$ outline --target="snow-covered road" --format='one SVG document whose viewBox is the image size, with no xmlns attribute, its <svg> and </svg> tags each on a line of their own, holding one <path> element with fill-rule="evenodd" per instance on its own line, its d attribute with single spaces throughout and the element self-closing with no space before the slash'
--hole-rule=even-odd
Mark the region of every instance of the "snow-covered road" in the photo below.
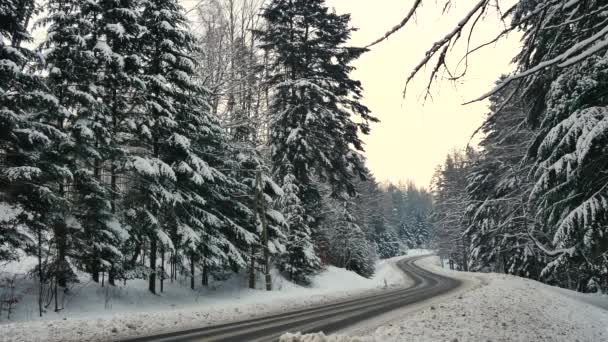
<svg viewBox="0 0 608 342">
<path fill-rule="evenodd" d="M 381 342 L 414 341 L 418 342 L 511 341 L 591 342 L 608 341 L 608 311 L 580 300 L 584 296 L 565 290 L 559 290 L 535 281 L 502 274 L 484 274 L 453 272 L 442 269 L 438 264 L 438 259 L 433 257 L 421 261 L 421 265 L 433 271 L 477 283 L 466 291 L 455 295 L 440 302 L 429 303 L 418 311 L 405 310 L 395 314 L 393 320 L 376 325 L 372 323 L 358 328 L 356 333 L 328 336 L 322 334 L 304 335 L 285 335 L 281 342 Z"/>
<path fill-rule="evenodd" d="M 176 341 L 236 342 L 247 341 L 270 342 L 276 341 L 282 334 L 291 330 L 320 331 L 335 331 L 364 322 L 381 314 L 414 304 L 439 295 L 451 292 L 461 286 L 461 282 L 455 279 L 429 272 L 415 265 L 419 257 L 400 260 L 395 264 L 413 280 L 411 288 L 388 290 L 378 294 L 359 296 L 355 296 L 351 299 L 294 311 L 226 324 L 183 331 L 179 331 L 152 336 L 145 336 L 127 341 L 131 342 Z"/>
</svg>

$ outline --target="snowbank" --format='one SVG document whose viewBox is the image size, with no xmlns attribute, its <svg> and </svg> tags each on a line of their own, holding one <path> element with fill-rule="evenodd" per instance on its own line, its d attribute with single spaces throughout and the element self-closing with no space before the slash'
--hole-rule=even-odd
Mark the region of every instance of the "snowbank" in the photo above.
<svg viewBox="0 0 608 342">
<path fill-rule="evenodd" d="M 273 276 L 273 292 L 267 292 L 260 289 L 255 290 L 247 289 L 247 276 L 235 276 L 225 282 L 214 282 L 208 287 L 193 291 L 189 289 L 189 277 L 172 283 L 165 281 L 165 292 L 160 295 L 153 295 L 148 292 L 146 282 L 141 280 L 129 281 L 126 286 L 119 286 L 115 288 L 101 287 L 97 283 L 90 282 L 76 286 L 65 300 L 65 310 L 58 312 L 47 312 L 41 320 L 36 314 L 37 304 L 33 282 L 24 280 L 19 289 L 20 301 L 10 323 L 0 319 L 0 335 L 7 341 L 96 341 L 132 337 L 192 328 L 245 319 L 348 298 L 370 291 L 382 291 L 387 287 L 406 286 L 409 280 L 396 267 L 393 260 L 378 262 L 376 275 L 371 279 L 363 278 L 352 272 L 335 267 L 329 267 L 323 272 L 313 278 L 311 287 L 301 287 L 286 280 L 275 272 Z M 261 276 L 257 285 L 263 287 Z"/>
<path fill-rule="evenodd" d="M 476 277 L 486 284 L 444 302 L 380 327 L 368 335 L 356 337 L 346 336 L 326 336 L 322 334 L 305 335 L 289 334 L 282 337 L 281 342 L 364 342 L 430 341 L 553 341 L 557 342 L 586 341 L 608 341 L 608 311 L 561 294 L 551 287 L 535 281 L 501 274 L 473 274 L 457 273 L 461 276 Z M 419 263 L 436 272 L 455 274 L 441 269 L 437 258 L 427 258 Z"/>
</svg>

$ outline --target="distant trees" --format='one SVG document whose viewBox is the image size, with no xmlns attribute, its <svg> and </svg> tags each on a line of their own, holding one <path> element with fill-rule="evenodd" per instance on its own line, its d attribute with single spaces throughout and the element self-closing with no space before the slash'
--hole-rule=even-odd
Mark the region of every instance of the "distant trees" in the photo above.
<svg viewBox="0 0 608 342">
<path fill-rule="evenodd" d="M 354 200 L 355 209 L 351 213 L 356 217 L 356 221 L 364 232 L 368 240 L 375 244 L 378 256 L 382 258 L 390 258 L 401 254 L 403 250 L 413 248 L 423 248 L 429 246 L 431 230 L 431 215 L 433 207 L 433 201 L 430 192 L 423 188 L 419 188 L 411 181 L 404 184 L 379 184 L 368 171 L 367 180 L 357 183 L 358 196 Z"/>
<path fill-rule="evenodd" d="M 468 149 L 463 151 L 455 150 L 448 155 L 444 164 L 437 169 L 433 179 L 434 209 L 432 217 L 433 227 L 433 233 L 440 257 L 447 258 L 455 262 L 459 270 L 469 270 L 470 248 L 468 239 L 464 234 L 466 227 L 463 214 L 467 208 L 467 184 L 466 177 L 476 156 L 474 150 Z"/>
</svg>

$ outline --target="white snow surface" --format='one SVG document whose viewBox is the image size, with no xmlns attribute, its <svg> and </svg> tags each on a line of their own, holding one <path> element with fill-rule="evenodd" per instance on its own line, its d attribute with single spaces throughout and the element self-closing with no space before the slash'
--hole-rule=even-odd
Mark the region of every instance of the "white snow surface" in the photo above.
<svg viewBox="0 0 608 342">
<path fill-rule="evenodd" d="M 432 257 L 421 260 L 419 264 L 430 270 L 460 278 L 475 279 L 482 284 L 463 293 L 457 294 L 438 304 L 430 304 L 419 311 L 405 314 L 397 320 L 371 330 L 369 334 L 361 336 L 333 335 L 327 336 L 321 333 L 304 335 L 298 333 L 282 335 L 281 342 L 381 342 L 414 341 L 418 342 L 513 341 L 523 342 L 532 341 L 576 342 L 608 341 L 608 311 L 599 307 L 578 299 L 577 297 L 594 298 L 604 300 L 603 296 L 585 296 L 572 291 L 555 288 L 532 280 L 501 274 L 484 274 L 457 272 L 441 269 L 438 258 Z"/>
<path fill-rule="evenodd" d="M 342 300 L 373 291 L 383 291 L 388 287 L 408 286 L 409 279 L 393 265 L 398 258 L 378 262 L 375 277 L 367 279 L 347 270 L 331 266 L 313 278 L 311 287 L 302 287 L 288 281 L 275 271 L 273 275 L 273 292 L 262 291 L 263 275 L 259 275 L 257 285 L 261 288 L 256 290 L 247 289 L 247 275 L 235 275 L 226 281 L 213 281 L 208 288 L 199 288 L 200 274 L 197 278 L 197 289 L 193 292 L 189 287 L 189 278 L 181 278 L 176 282 L 165 281 L 165 292 L 159 295 L 152 295 L 147 290 L 147 280 L 130 280 L 126 286 L 102 287 L 98 283 L 88 282 L 74 286 L 64 300 L 65 309 L 57 313 L 53 312 L 53 304 L 41 319 L 37 314 L 36 284 L 23 273 L 35 265 L 35 260 L 26 259 L 18 264 L 0 265 L 0 277 L 17 274 L 19 303 L 9 322 L 4 312 L 0 318 L 0 341 L 103 341 L 150 335 L 193 328 L 246 319 L 329 302 Z"/>
</svg>

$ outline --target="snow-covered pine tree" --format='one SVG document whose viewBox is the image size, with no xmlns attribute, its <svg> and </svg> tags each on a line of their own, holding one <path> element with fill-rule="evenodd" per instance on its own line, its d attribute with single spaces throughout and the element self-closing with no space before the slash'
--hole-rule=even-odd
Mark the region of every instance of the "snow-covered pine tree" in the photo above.
<svg viewBox="0 0 608 342">
<path fill-rule="evenodd" d="M 337 201 L 333 201 L 334 211 L 334 217 L 324 223 L 332 226 L 326 228 L 330 236 L 330 244 L 329 253 L 333 265 L 351 270 L 364 277 L 370 278 L 375 273 L 375 263 L 377 258 L 376 249 L 371 242 L 367 240 L 361 228 L 357 223 L 352 213 L 352 201 Z M 394 243 L 398 250 L 397 238 L 395 238 Z"/>
<path fill-rule="evenodd" d="M 97 252 L 101 253 L 100 246 L 104 245 L 103 234 L 97 235 L 96 230 L 103 226 L 108 231 L 112 231 L 115 221 L 105 205 L 108 194 L 101 186 L 99 180 L 93 181 L 93 163 L 103 158 L 98 147 L 109 137 L 101 117 L 104 112 L 104 105 L 99 99 L 99 90 L 96 86 L 98 60 L 95 51 L 97 40 L 95 33 L 97 6 L 91 2 L 84 3 L 77 1 L 49 1 L 45 8 L 47 15 L 41 23 L 48 26 L 47 40 L 42 45 L 45 56 L 45 67 L 48 72 L 47 83 L 50 89 L 65 110 L 51 112 L 43 119 L 65 133 L 68 139 L 48 152 L 48 160 L 58 165 L 59 176 L 51 190 L 65 200 L 65 205 L 54 212 L 55 221 L 52 227 L 52 236 L 55 252 L 53 269 L 59 286 L 66 287 L 68 278 L 76 276 L 72 266 L 83 266 L 89 270 L 98 263 Z M 79 203 L 79 191 L 92 191 L 90 200 L 83 203 Z M 115 247 L 105 251 L 117 251 Z M 84 188 L 78 187 L 86 183 Z"/>
<path fill-rule="evenodd" d="M 138 251 L 149 243 L 149 291 L 156 294 L 156 276 L 158 252 L 166 242 L 169 230 L 166 211 L 170 211 L 183 199 L 176 189 L 177 176 L 173 167 L 163 159 L 163 154 L 178 125 L 176 118 L 179 108 L 178 100 L 185 98 L 188 94 L 181 93 L 182 86 L 190 81 L 190 76 L 181 69 L 192 64 L 189 57 L 181 54 L 182 46 L 175 46 L 176 40 L 182 43 L 191 36 L 183 37 L 183 15 L 179 6 L 175 1 L 141 1 L 138 22 L 143 31 L 138 38 L 137 50 L 142 56 L 141 80 L 142 91 L 135 94 L 142 105 L 134 116 L 133 125 L 135 129 L 129 158 L 125 166 L 134 175 L 133 186 L 130 190 L 127 201 L 127 217 L 136 237 L 134 238 L 135 252 L 133 259 L 137 259 Z"/>
<path fill-rule="evenodd" d="M 421 248 L 429 242 L 431 226 L 430 226 L 429 217 L 425 217 L 419 213 L 412 213 L 406 217 L 401 226 L 400 233 L 402 243 L 408 248 Z"/>
<path fill-rule="evenodd" d="M 333 14 L 322 0 L 274 0 L 267 5 L 262 15 L 266 22 L 266 28 L 260 34 L 263 49 L 269 54 L 270 68 L 271 105 L 270 136 L 271 156 L 276 179 L 283 180 L 290 172 L 295 177 L 300 199 L 305 211 L 305 221 L 309 224 L 316 220 L 314 206 L 320 203 L 321 196 L 314 181 L 326 182 L 331 185 L 332 195 L 338 197 L 354 193 L 353 176 L 364 176 L 365 168 L 357 151 L 364 150 L 358 133 L 368 134 L 370 130 L 369 123 L 376 120 L 361 102 L 361 83 L 351 79 L 349 75 L 353 68 L 350 64 L 366 50 L 344 47 L 353 29 L 349 26 L 350 16 Z M 356 115 L 361 119 L 358 123 L 352 119 Z M 303 237 L 310 235 L 305 232 L 298 232 Z M 287 170 L 288 166 L 293 168 L 292 173 Z M 315 264 L 313 260 L 304 264 Z"/>
<path fill-rule="evenodd" d="M 416 244 L 415 230 L 414 223 L 411 219 L 406 219 L 401 225 L 399 231 L 399 237 L 402 244 L 408 249 L 415 248 Z"/>
<path fill-rule="evenodd" d="M 194 264 L 201 265 L 204 284 L 211 268 L 231 269 L 236 270 L 245 267 L 251 247 L 259 242 L 258 237 L 252 230 L 251 219 L 253 215 L 251 209 L 235 198 L 246 196 L 247 187 L 230 175 L 234 166 L 232 150 L 226 134 L 215 117 L 209 113 L 209 108 L 205 101 L 206 93 L 195 80 L 195 62 L 196 39 L 187 29 L 187 20 L 183 8 L 174 0 L 146 0 L 140 24 L 148 29 L 139 40 L 146 55 L 143 80 L 146 85 L 145 101 L 148 112 L 141 116 L 141 127 L 147 127 L 149 134 L 146 138 L 152 154 L 176 176 L 161 191 L 148 197 L 152 199 L 156 197 L 164 204 L 164 210 L 174 210 L 174 215 L 162 218 L 162 222 L 147 234 L 154 252 L 154 239 L 168 241 L 167 236 L 173 236 L 184 250 L 189 261 L 191 273 L 195 270 Z M 154 289 L 153 280 L 151 276 L 150 291 Z"/>
<path fill-rule="evenodd" d="M 465 213 L 466 234 L 471 242 L 471 269 L 476 271 L 485 270 L 508 273 L 538 279 L 540 272 L 544 266 L 542 255 L 528 235 L 536 223 L 529 215 L 528 195 L 531 189 L 531 183 L 527 180 L 531 164 L 524 159 L 533 138 L 532 131 L 525 125 L 526 113 L 519 95 L 511 96 L 517 89 L 517 85 L 513 84 L 490 98 L 492 110 L 480 130 L 484 135 L 480 143 L 482 150 L 472 166 L 467 179 L 467 192 L 470 202 Z M 510 95 L 513 100 L 507 103 Z"/>
<path fill-rule="evenodd" d="M 386 212 L 387 223 L 393 230 L 398 231 L 403 227 L 407 221 L 407 216 L 405 198 L 404 194 L 401 188 L 394 184 L 388 184 L 385 189 L 384 194 L 384 208 Z"/>
<path fill-rule="evenodd" d="M 110 205 L 111 219 L 97 231 L 100 239 L 108 239 L 107 243 L 99 245 L 107 251 L 102 252 L 108 275 L 108 281 L 112 286 L 118 276 L 124 278 L 125 256 L 111 246 L 124 249 L 126 240 L 130 237 L 125 223 L 123 199 L 126 183 L 125 165 L 132 143 L 134 126 L 133 114 L 143 106 L 136 95 L 142 91 L 142 82 L 139 77 L 144 58 L 138 48 L 138 38 L 144 30 L 139 24 L 140 2 L 135 0 L 117 2 L 99 1 L 93 10 L 97 13 L 97 21 L 94 27 L 96 40 L 94 49 L 98 61 L 97 68 L 97 85 L 104 108 L 95 121 L 85 121 L 81 126 L 93 125 L 92 129 L 101 124 L 105 125 L 107 133 L 105 139 L 96 143 L 96 147 L 103 156 L 102 160 L 95 160 L 93 167 L 94 181 L 109 193 L 102 197 L 106 205 Z M 107 207 L 99 206 L 93 208 L 103 208 L 107 211 Z M 97 272 L 92 272 L 95 280 Z"/>
<path fill-rule="evenodd" d="M 48 117 L 48 112 L 61 112 L 62 110 L 56 98 L 50 94 L 42 79 L 33 74 L 32 65 L 34 53 L 22 44 L 32 41 L 27 28 L 31 19 L 38 10 L 33 0 L 3 1 L 0 5 L 0 185 L 0 202 L 6 215 L 0 227 L 0 260 L 14 259 L 19 256 L 19 250 L 36 251 L 35 246 L 39 243 L 29 238 L 46 234 L 51 223 L 49 212 L 65 204 L 64 200 L 48 187 L 57 177 L 54 164 L 46 162 L 46 151 L 52 148 L 65 139 L 65 135 L 55 127 L 55 122 L 47 122 L 42 119 Z M 29 235 L 19 227 L 27 227 L 32 230 Z"/>
<path fill-rule="evenodd" d="M 388 209 L 384 207 L 384 193 L 369 170 L 367 170 L 366 180 L 357 180 L 357 196 L 353 199 L 354 205 L 352 213 L 356 220 L 355 221 L 364 232 L 367 240 L 372 244 L 376 245 L 377 254 L 382 258 L 388 258 L 398 255 L 400 251 L 400 239 L 393 226 L 388 225 L 385 211 L 390 212 L 393 208 Z"/>
<path fill-rule="evenodd" d="M 454 261 L 460 270 L 468 270 L 470 255 L 470 244 L 467 237 L 463 234 L 465 230 L 463 214 L 468 205 L 468 200 L 466 192 L 466 177 L 475 158 L 476 152 L 468 148 L 464 150 L 455 150 L 448 155 L 444 164 L 437 170 L 433 180 L 434 204 L 431 220 L 433 227 L 433 238 L 439 250 L 439 255 Z M 411 236 L 416 240 L 416 236 Z"/>
<path fill-rule="evenodd" d="M 81 248 L 80 262 L 91 275 L 94 281 L 99 281 L 99 271 L 108 272 L 110 284 L 114 283 L 117 265 L 122 262 L 121 244 L 128 238 L 128 234 L 121 224 L 116 210 L 117 202 L 116 168 L 124 153 L 121 138 L 120 122 L 126 118 L 128 109 L 136 101 L 128 95 L 137 88 L 138 58 L 134 53 L 134 42 L 140 31 L 137 21 L 137 1 L 71 3 L 50 1 L 49 5 L 53 14 L 45 21 L 51 25 L 50 38 L 46 43 L 51 50 L 46 59 L 49 72 L 49 84 L 66 107 L 74 113 L 69 122 L 70 133 L 74 140 L 74 154 L 78 161 L 75 165 L 75 190 L 74 213 L 84 228 L 78 236 L 78 241 L 86 241 Z M 67 17 L 61 13 L 70 13 Z"/>
<path fill-rule="evenodd" d="M 258 237 L 260 245 L 255 247 L 251 254 L 253 258 L 249 260 L 250 264 L 250 271 L 254 271 L 258 268 L 254 265 L 264 252 L 263 241 L 264 241 L 261 212 L 265 213 L 264 218 L 268 233 L 268 251 L 271 257 L 278 257 L 286 251 L 285 245 L 286 241 L 285 231 L 286 225 L 285 218 L 281 211 L 281 199 L 284 194 L 282 189 L 271 177 L 271 171 L 268 165 L 269 163 L 263 156 L 261 151 L 255 147 L 250 134 L 243 135 L 235 134 L 232 140 L 233 149 L 236 155 L 235 162 L 234 176 L 244 185 L 249 196 L 243 197 L 245 205 L 249 207 L 254 216 L 252 221 L 254 225 L 252 230 Z M 254 130 L 252 128 L 247 128 L 239 131 L 241 132 Z M 260 191 L 264 195 L 260 198 L 255 198 Z M 258 172 L 260 179 L 258 184 Z"/>
<path fill-rule="evenodd" d="M 375 240 L 377 247 L 377 252 L 379 257 L 385 259 L 394 257 L 399 255 L 400 251 L 400 240 L 398 235 L 391 229 L 385 229 L 384 231 L 376 233 Z"/>
<path fill-rule="evenodd" d="M 568 69 L 553 82 L 547 96 L 547 107 L 543 115 L 541 129 L 537 137 L 539 144 L 532 147 L 535 158 L 534 173 L 536 183 L 530 196 L 538 217 L 542 218 L 549 227 L 556 227 L 550 230 L 551 241 L 543 241 L 543 231 L 536 232 L 534 237 L 539 247 L 553 259 L 543 271 L 543 276 L 549 280 L 580 291 L 595 291 L 598 285 L 604 289 L 608 288 L 608 232 L 606 228 L 608 221 L 608 183 L 604 176 L 608 166 L 607 151 L 608 137 L 608 98 L 605 93 L 608 82 L 608 57 L 596 56 Z"/>
<path fill-rule="evenodd" d="M 280 206 L 285 216 L 287 227 L 287 240 L 284 253 L 282 255 L 278 266 L 280 271 L 288 275 L 289 279 L 299 283 L 308 284 L 310 276 L 319 270 L 321 266 L 321 262 L 316 254 L 311 235 L 311 230 L 309 226 L 304 208 L 299 197 L 300 191 L 296 177 L 288 171 L 293 169 L 288 166 L 286 174 L 282 182 L 283 186 L 282 189 L 283 193 Z"/>
<path fill-rule="evenodd" d="M 523 48 L 517 59 L 519 70 L 505 81 L 521 80 L 524 100 L 529 113 L 528 120 L 538 132 L 528 154 L 533 162 L 533 176 L 536 183 L 530 195 L 534 218 L 541 220 L 544 225 L 530 235 L 541 251 L 552 260 L 542 272 L 544 280 L 582 291 L 594 291 L 599 287 L 608 289 L 607 181 L 604 176 L 607 168 L 606 145 L 608 134 L 606 123 L 608 99 L 605 91 L 608 80 L 607 66 L 608 34 L 605 13 L 606 5 L 604 1 L 592 1 L 543 4 L 536 1 L 520 1 L 513 14 L 513 22 L 526 21 L 521 27 L 525 32 Z M 540 6 L 546 6 L 547 16 L 537 16 Z M 544 236 L 549 236 L 549 241 L 544 241 Z"/>
</svg>

